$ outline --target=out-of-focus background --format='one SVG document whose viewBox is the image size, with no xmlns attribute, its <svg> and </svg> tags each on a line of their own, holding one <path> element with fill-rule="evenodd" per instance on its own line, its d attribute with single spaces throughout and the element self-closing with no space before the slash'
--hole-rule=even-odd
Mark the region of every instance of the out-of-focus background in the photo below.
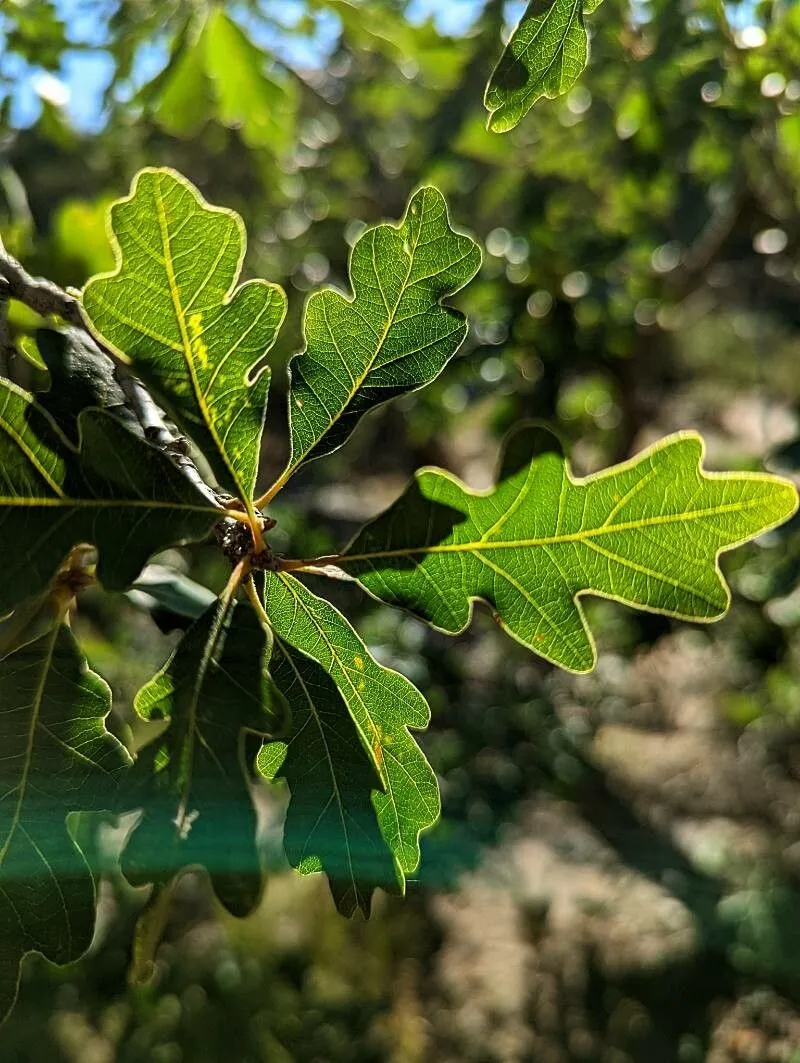
<svg viewBox="0 0 800 1063">
<path fill-rule="evenodd" d="M 520 417 L 546 418 L 569 441 L 576 470 L 585 473 L 626 457 L 658 436 L 691 425 L 706 436 L 709 468 L 794 468 L 800 461 L 800 5 L 788 1 L 606 0 L 591 19 L 592 57 L 588 72 L 564 99 L 539 104 L 510 136 L 487 134 L 482 89 L 523 4 L 486 0 L 2 0 L 0 7 L 0 235 L 30 270 L 74 287 L 110 264 L 103 212 L 142 164 L 175 165 L 213 201 L 240 210 L 251 236 L 245 271 L 285 285 L 291 312 L 276 351 L 262 477 L 270 481 L 285 459 L 284 364 L 300 346 L 304 296 L 322 284 L 346 285 L 347 250 L 367 224 L 400 216 L 410 190 L 428 180 L 446 192 L 455 221 L 485 243 L 484 269 L 457 301 L 471 318 L 469 341 L 437 383 L 369 417 L 343 450 L 299 474 L 276 506 L 278 547 L 296 554 L 326 553 L 396 497 L 417 465 L 443 464 L 475 487 L 490 486 L 501 437 Z M 596 673 L 582 678 L 560 673 L 504 637 L 480 610 L 466 635 L 451 641 L 343 586 L 335 592 L 381 660 L 405 672 L 430 698 L 434 721 L 422 743 L 443 785 L 444 819 L 424 840 L 422 867 L 405 900 L 378 896 L 370 923 L 340 919 L 321 880 L 288 871 L 280 854 L 280 797 L 261 798 L 269 885 L 258 913 L 240 923 L 217 913 L 201 875 L 181 881 L 152 986 L 127 987 L 131 929 L 142 897 L 112 875 L 103 884 L 96 948 L 79 966 L 59 970 L 34 957 L 26 961 L 19 1004 L 0 1036 L 2 1063 L 450 1063 L 799 1062 L 800 1042 L 800 533 L 792 524 L 724 560 L 735 603 L 723 623 L 696 628 L 599 600 L 588 603 L 601 657 Z M 161 631 L 145 599 L 88 594 L 77 619 L 92 664 L 109 679 L 123 720 L 138 686 L 162 662 L 179 633 Z M 212 584 L 223 576 L 212 549 L 160 559 Z M 10 317 L 23 349 L 37 321 L 15 304 Z M 4 368 L 23 381 L 37 371 L 22 357 Z"/>
</svg>

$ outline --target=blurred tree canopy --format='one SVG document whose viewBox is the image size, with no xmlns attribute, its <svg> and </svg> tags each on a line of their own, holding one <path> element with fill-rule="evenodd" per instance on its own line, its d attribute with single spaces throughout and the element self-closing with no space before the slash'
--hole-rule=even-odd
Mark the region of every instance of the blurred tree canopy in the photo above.
<svg viewBox="0 0 800 1063">
<path fill-rule="evenodd" d="M 521 417 L 545 419 L 569 442 L 578 471 L 593 471 L 677 427 L 703 430 L 713 465 L 797 467 L 800 333 L 800 5 L 790 0 L 605 0 L 585 23 L 592 43 L 588 69 L 562 98 L 541 101 L 507 135 L 488 132 L 484 88 L 523 5 L 495 0 L 323 0 L 212 2 L 144 0 L 9 0 L 0 11 L 0 237 L 30 271 L 74 287 L 109 264 L 105 209 L 143 165 L 172 165 L 188 176 L 210 200 L 239 210 L 251 235 L 245 273 L 282 284 L 289 294 L 289 321 L 273 354 L 273 395 L 262 473 L 266 485 L 285 464 L 280 368 L 300 346 L 304 293 L 325 283 L 346 287 L 348 251 L 366 225 L 399 215 L 416 186 L 434 182 L 487 250 L 481 274 L 457 300 L 472 328 L 456 361 L 434 385 L 372 416 L 324 468 L 311 465 L 282 500 L 278 533 L 297 555 L 321 554 L 394 499 L 418 464 L 443 463 L 478 488 L 490 485 L 501 437 Z M 800 534 L 791 524 L 725 565 L 738 599 L 727 621 L 708 633 L 597 601 L 590 612 L 608 661 L 592 678 L 565 677 L 498 640 L 486 617 L 456 648 L 410 620 L 386 619 L 346 586 L 340 590 L 379 657 L 427 686 L 435 717 L 426 750 L 443 785 L 444 822 L 426 841 L 421 881 L 405 910 L 388 900 L 368 927 L 341 926 L 312 882 L 291 889 L 279 875 L 253 922 L 220 942 L 201 886 L 188 884 L 174 911 L 156 992 L 127 990 L 124 935 L 138 901 L 118 882 L 107 883 L 105 923 L 95 954 L 76 973 L 31 960 L 18 1012 L 0 1036 L 5 1058 L 75 1060 L 329 1060 L 790 1060 L 800 1059 L 800 589 Z M 89 594 L 78 623 L 122 706 L 167 652 L 156 625 L 172 630 L 181 620 L 146 595 L 123 597 L 114 608 Z M 29 339 L 42 321 L 14 302 L 8 316 L 17 351 L 0 350 L 0 369 L 28 384 L 44 370 Z M 210 552 L 192 573 L 222 579 Z M 513 885 L 486 872 L 499 864 L 516 869 Z M 231 1024 L 241 1032 L 241 1048 L 231 1057 Z"/>
</svg>

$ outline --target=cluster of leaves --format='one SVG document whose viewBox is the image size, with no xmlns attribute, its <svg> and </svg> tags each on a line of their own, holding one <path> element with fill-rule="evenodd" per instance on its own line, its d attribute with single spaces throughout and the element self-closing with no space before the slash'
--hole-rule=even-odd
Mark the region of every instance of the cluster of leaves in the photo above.
<svg viewBox="0 0 800 1063">
<path fill-rule="evenodd" d="M 69 828 L 71 812 L 139 810 L 139 818 L 122 855 L 122 870 L 133 883 L 156 883 L 155 906 L 175 875 L 188 866 L 207 867 L 220 901 L 236 916 L 253 910 L 261 885 L 252 788 L 256 779 L 286 781 L 289 792 L 284 838 L 287 859 L 303 873 L 325 871 L 342 912 L 367 911 L 374 886 L 401 892 L 420 861 L 419 837 L 439 816 L 436 778 L 412 734 L 429 722 L 426 700 L 405 677 L 379 663 L 343 614 L 297 579 L 299 573 L 355 580 L 371 595 L 453 635 L 467 628 L 474 602 L 484 601 L 510 636 L 564 669 L 587 671 L 595 665 L 595 649 L 580 604 L 581 595 L 599 595 L 674 617 L 708 621 L 724 615 L 730 596 L 718 565 L 719 554 L 790 518 L 798 503 L 792 483 L 764 474 L 708 474 L 702 468 L 702 442 L 692 432 L 673 436 L 605 473 L 578 480 L 551 434 L 525 425 L 509 438 L 495 489 L 477 494 L 441 469 L 422 469 L 398 501 L 334 557 L 282 558 L 270 548 L 268 507 L 300 467 L 341 447 L 369 410 L 435 380 L 466 338 L 467 321 L 444 301 L 470 282 L 482 260 L 475 240 L 452 227 L 442 193 L 428 186 L 412 195 L 402 221 L 365 230 L 350 253 L 350 295 L 327 288 L 308 297 L 304 317 L 305 348 L 291 361 L 288 400 L 290 457 L 283 473 L 257 498 L 256 485 L 270 374 L 265 358 L 283 321 L 286 299 L 278 286 L 257 280 L 238 285 L 245 243 L 243 223 L 232 211 L 208 205 L 190 183 L 172 170 L 147 168 L 110 212 L 116 268 L 89 281 L 81 294 L 84 319 L 100 342 L 141 379 L 202 455 L 216 480 L 213 498 L 110 408 L 82 408 L 67 432 L 38 396 L 0 380 L 0 520 L 8 550 L 0 610 L 14 610 L 2 660 L 4 754 L 1 868 L 5 914 L 0 990 L 4 1011 L 14 1002 L 19 959 L 32 948 L 59 962 L 81 954 L 92 932 L 92 876 Z M 165 665 L 135 698 L 136 712 L 156 733 L 133 760 L 102 723 L 110 708 L 109 687 L 89 670 L 68 625 L 73 596 L 91 579 L 111 591 L 131 586 L 150 555 L 170 544 L 204 540 L 213 529 L 233 566 L 226 588 L 199 615 Z M 54 896 L 41 901 L 41 880 L 51 883 Z"/>
<path fill-rule="evenodd" d="M 222 5 L 176 4 L 167 15 L 170 59 L 161 74 L 138 89 L 137 97 L 166 132 L 187 138 L 196 134 L 211 117 L 228 128 L 238 128 L 248 147 L 278 153 L 290 146 L 297 108 L 298 80 L 265 54 L 239 22 L 233 20 Z M 559 97 L 573 86 L 587 64 L 589 43 L 583 17 L 593 13 L 603 0 L 532 0 L 511 37 L 485 90 L 490 129 L 495 132 L 510 131 L 539 99 Z M 64 22 L 51 0 L 41 0 L 12 10 L 0 27 L 5 33 L 7 50 L 34 66 L 58 70 L 62 55 L 71 45 Z M 360 10 L 351 0 L 318 0 L 312 7 L 333 12 L 348 31 L 402 61 L 409 51 L 403 21 L 388 11 L 376 18 Z M 118 26 L 129 30 L 118 44 L 119 62 L 113 85 L 108 88 L 109 101 L 116 86 L 130 80 L 136 48 L 157 29 L 164 30 L 164 12 L 147 0 L 131 19 L 124 3 L 107 26 L 112 39 Z M 281 25 L 257 6 L 244 5 L 245 24 L 273 32 Z"/>
<path fill-rule="evenodd" d="M 117 277 L 86 289 L 86 310 L 97 333 L 142 377 L 203 453 L 230 498 L 215 505 L 180 478 L 167 458 L 106 413 L 58 411 L 59 386 L 33 398 L 10 385 L 4 391 L 9 455 L 3 532 L 15 546 L 9 567 L 4 666 L 38 684 L 7 702 L 35 707 L 33 724 L 20 755 L 12 741 L 10 793 L 54 794 L 47 822 L 21 799 L 0 874 L 14 915 L 4 986 L 10 1000 L 19 954 L 35 947 L 57 961 L 80 953 L 91 931 L 90 877 L 63 824 L 68 810 L 107 807 L 144 810 L 125 851 L 124 870 L 132 881 L 161 883 L 187 864 L 208 866 L 225 906 L 242 915 L 257 897 L 255 816 L 248 792 L 252 776 L 286 780 L 291 796 L 285 831 L 286 855 L 301 871 L 327 870 L 341 909 L 366 908 L 372 883 L 396 889 L 418 861 L 417 835 L 437 814 L 433 777 L 407 729 L 425 725 L 428 709 L 410 685 L 372 660 L 344 618 L 292 576 L 304 567 L 355 577 L 369 592 L 451 633 L 466 627 L 474 598 L 487 601 L 514 638 L 563 666 L 585 671 L 595 659 L 578 600 L 586 592 L 603 594 L 673 615 L 709 619 L 725 610 L 728 596 L 715 564 L 718 551 L 786 517 L 794 504 L 792 490 L 765 479 L 707 477 L 696 437 L 680 437 L 607 476 L 577 482 L 550 437 L 526 428 L 511 439 L 495 492 L 478 497 L 443 472 L 424 470 L 391 513 L 363 531 L 346 553 L 307 566 L 276 558 L 261 546 L 263 509 L 306 461 L 333 451 L 371 405 L 432 380 L 466 334 L 461 320 L 438 304 L 478 267 L 474 246 L 459 268 L 450 232 L 439 241 L 444 266 L 429 289 L 406 276 L 406 234 L 389 226 L 367 231 L 352 258 L 353 301 L 326 290 L 310 298 L 305 315 L 307 348 L 293 363 L 290 466 L 265 496 L 253 498 L 269 378 L 263 359 L 278 331 L 286 302 L 280 289 L 257 282 L 235 291 L 244 240 L 232 214 L 208 209 L 182 181 L 164 173 L 161 207 L 149 176 L 114 213 L 123 264 Z M 571 353 L 589 333 L 596 351 L 626 353 L 634 305 L 660 292 L 649 261 L 660 244 L 701 228 L 685 204 L 705 202 L 697 191 L 723 174 L 749 114 L 768 124 L 758 82 L 776 66 L 792 71 L 778 41 L 773 54 L 743 57 L 721 90 L 723 103 L 686 123 L 686 100 L 719 74 L 716 48 L 677 33 L 679 5 L 667 2 L 652 27 L 620 34 L 614 8 L 595 51 L 604 64 L 591 86 L 604 119 L 584 128 L 580 151 L 562 116 L 579 119 L 570 107 L 543 113 L 533 148 L 521 132 L 513 144 L 515 167 L 473 125 L 450 124 L 466 161 L 436 155 L 437 178 L 455 194 L 474 170 L 483 176 L 480 210 L 529 239 L 535 251 L 522 273 L 557 293 L 562 275 L 590 263 L 603 291 L 570 307 L 570 331 L 552 318 L 535 343 Z M 62 564 L 74 545 L 91 541 L 98 550 L 97 578 L 108 590 L 128 586 L 151 551 L 176 540 L 201 539 L 222 520 L 225 539 L 242 527 L 243 565 L 223 598 L 207 607 L 174 655 L 135 701 L 138 713 L 159 731 L 130 768 L 123 748 L 101 729 L 110 696 L 53 618 L 67 615 L 65 598 L 86 579 L 83 553 Z M 176 25 L 169 68 L 141 93 L 161 129 L 191 138 L 207 117 L 235 130 L 249 148 L 270 151 L 289 142 L 295 103 L 291 83 L 278 76 L 263 84 L 267 59 L 217 5 L 207 17 L 193 11 Z M 487 92 L 494 129 L 510 128 L 536 99 L 566 90 L 586 57 L 585 5 L 532 2 Z M 412 53 L 429 76 L 359 99 L 372 144 L 431 109 L 431 84 L 465 97 L 440 38 L 345 3 L 319 2 L 341 13 L 344 43 L 365 40 L 398 63 Z M 323 152 L 315 178 L 344 221 L 354 209 L 340 187 L 367 188 L 352 144 L 328 166 Z M 60 851 L 70 857 L 65 906 L 30 902 L 47 866 L 58 869 Z M 402 152 L 403 166 L 416 175 L 428 153 L 427 129 Z M 137 33 L 160 23 L 164 5 L 136 2 Z M 484 276 L 475 305 L 506 305 L 507 293 Z M 688 165 L 665 177 L 655 166 L 667 143 Z M 29 836 L 43 857 L 21 875 L 16 853 Z M 88 760 L 48 757 L 49 731 Z M 796 118 L 784 116 L 779 141 L 790 164 Z M 76 761 L 106 767 L 85 784 L 72 776 Z M 186 254 L 168 276 L 164 240 Z M 518 346 L 533 346 L 522 297 Z M 236 49 L 238 63 L 220 65 L 221 41 Z M 252 106 L 238 111 L 244 71 Z M 376 180 L 378 211 L 393 201 Z M 53 675 L 77 676 L 67 693 Z M 739 227 L 749 238 L 755 224 L 748 214 Z M 637 58 L 623 73 L 622 51 Z M 113 796 L 99 782 L 114 779 Z"/>
</svg>

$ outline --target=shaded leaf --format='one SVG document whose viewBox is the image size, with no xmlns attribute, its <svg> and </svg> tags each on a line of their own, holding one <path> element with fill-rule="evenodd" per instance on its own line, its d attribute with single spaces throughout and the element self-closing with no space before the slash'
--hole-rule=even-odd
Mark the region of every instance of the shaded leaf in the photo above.
<svg viewBox="0 0 800 1063">
<path fill-rule="evenodd" d="M 304 325 L 307 348 L 292 359 L 289 405 L 291 448 L 290 463 L 280 482 L 285 482 L 300 462 L 325 455 L 342 445 L 365 413 L 381 403 L 431 382 L 457 351 L 468 332 L 464 315 L 442 304 L 442 300 L 462 288 L 476 273 L 482 256 L 473 238 L 451 229 L 444 197 L 430 186 L 415 193 L 399 226 L 384 224 L 366 231 L 354 246 L 350 260 L 350 276 L 354 294 L 352 299 L 329 288 L 314 294 L 307 300 Z"/>
<path fill-rule="evenodd" d="M 363 747 L 345 701 L 334 681 L 320 664 L 275 635 L 269 672 L 291 710 L 291 729 L 285 740 L 265 744 L 259 753 L 257 767 L 265 779 L 286 779 L 291 793 L 284 829 L 284 845 L 289 862 L 303 873 L 326 871 L 338 909 L 348 917 L 359 910 L 368 915 L 372 889 L 378 885 L 390 890 L 397 888 L 397 874 L 391 853 L 380 830 L 374 801 L 383 788 L 378 774 Z"/>
<path fill-rule="evenodd" d="M 256 842 L 256 814 L 249 786 L 248 741 L 274 728 L 275 704 L 266 672 L 267 636 L 251 609 L 216 600 L 190 628 L 164 667 L 137 694 L 134 705 L 142 720 L 168 722 L 168 728 L 141 752 L 134 771 L 142 802 L 142 818 L 126 846 L 122 871 L 134 882 L 165 882 L 191 864 L 207 868 L 220 901 L 235 915 L 246 915 L 256 904 L 261 890 L 261 867 Z"/>
<path fill-rule="evenodd" d="M 74 546 L 86 542 L 99 548 L 97 576 L 109 590 L 122 590 L 134 580 L 151 553 L 182 540 L 203 538 L 220 514 L 177 469 L 165 455 L 131 433 L 113 417 L 95 409 L 79 415 L 80 448 L 77 452 L 31 395 L 10 382 L 0 379 L 0 532 L 4 546 L 2 580 L 0 584 L 0 612 L 43 591 Z"/>
<path fill-rule="evenodd" d="M 719 554 L 786 520 L 797 509 L 797 492 L 790 482 L 763 474 L 708 474 L 702 469 L 703 441 L 692 432 L 668 437 L 629 462 L 583 479 L 574 478 L 550 433 L 528 426 L 510 438 L 497 487 L 487 493 L 473 493 L 450 474 L 436 469 L 422 469 L 401 499 L 359 533 L 340 563 L 380 600 L 410 609 L 441 630 L 455 635 L 468 627 L 474 600 L 489 602 L 503 628 L 517 640 L 562 667 L 581 673 L 593 669 L 596 654 L 579 599 L 589 593 L 682 619 L 704 621 L 719 619 L 729 607 L 730 593 L 718 565 Z"/>
<path fill-rule="evenodd" d="M 105 728 L 104 721 L 111 707 L 111 692 L 103 680 L 89 669 L 69 628 L 59 625 L 0 661 L 0 690 L 3 694 L 0 721 L 0 936 L 3 946 L 0 958 L 0 1018 L 6 1015 L 16 999 L 20 961 L 25 953 L 35 949 L 57 964 L 75 961 L 90 945 L 94 927 L 94 885 L 90 869 L 66 827 L 69 812 L 98 810 L 112 803 L 120 774 L 129 762 L 124 748 Z"/>
<path fill-rule="evenodd" d="M 485 104 L 490 113 L 488 125 L 492 132 L 506 132 L 514 128 L 541 97 L 552 99 L 565 94 L 575 83 L 585 68 L 588 60 L 589 43 L 583 17 L 594 12 L 603 0 L 532 0 L 508 43 L 488 83 L 485 96 Z"/>
<path fill-rule="evenodd" d="M 394 857 L 399 885 L 419 865 L 419 833 L 436 822 L 440 811 L 437 781 L 426 759 L 409 732 L 427 727 L 430 712 L 423 696 L 404 676 L 379 664 L 368 652 L 362 640 L 338 610 L 286 573 L 266 573 L 264 604 L 279 647 L 287 657 L 293 648 L 314 661 L 331 677 L 347 707 L 358 735 L 382 786 L 371 798 L 382 836 Z M 317 760 L 325 742 L 350 743 L 349 730 L 334 722 L 341 710 L 330 686 L 322 682 L 316 669 L 301 668 L 293 681 L 286 670 L 299 658 L 292 653 L 280 674 L 289 693 L 304 679 L 311 685 L 316 707 L 315 716 L 307 697 L 305 710 L 295 688 L 291 709 L 305 713 L 309 729 L 316 728 L 318 735 L 306 735 L 310 762 L 305 770 L 314 772 L 313 786 L 326 790 L 325 800 L 341 801 L 340 817 L 355 815 L 363 832 L 363 801 L 364 771 L 359 767 L 356 799 L 348 792 L 346 806 L 337 795 L 333 781 L 324 774 Z M 366 863 L 375 860 L 375 837 L 369 829 L 350 846 L 354 868 L 366 836 Z M 319 792 L 301 799 L 303 805 L 314 801 L 326 809 Z M 322 860 L 312 841 L 305 853 Z M 360 761 L 352 753 L 347 762 L 358 765 Z M 383 875 L 380 859 L 375 865 L 378 874 Z M 292 764 L 286 770 L 301 771 Z M 354 904 L 358 886 L 354 881 Z"/>
<path fill-rule="evenodd" d="M 36 343 L 50 378 L 49 390 L 37 392 L 37 403 L 46 410 L 66 435 L 75 443 L 78 439 L 77 419 L 80 412 L 89 407 L 112 409 L 130 430 L 141 431 L 134 416 L 125 404 L 125 396 L 114 375 L 114 368 L 110 359 L 98 359 L 96 351 L 89 347 L 85 333 L 78 328 L 66 328 L 62 331 L 42 328 L 36 332 Z"/>
<path fill-rule="evenodd" d="M 141 598 L 134 598 L 134 601 L 147 602 L 147 608 L 160 608 L 178 617 L 197 619 L 212 605 L 216 597 L 208 588 L 176 570 L 160 564 L 150 564 L 141 573 L 132 586 L 129 596 L 133 597 L 137 591 Z"/>
<path fill-rule="evenodd" d="M 187 180 L 170 169 L 144 169 L 136 176 L 129 196 L 112 206 L 111 221 L 117 264 L 116 271 L 90 279 L 83 292 L 83 309 L 92 328 L 153 390 L 167 410 L 202 449 L 220 482 L 246 500 L 251 497 L 257 472 L 270 375 L 263 358 L 272 345 L 285 314 L 285 295 L 279 287 L 257 279 L 236 287 L 246 244 L 242 219 L 231 210 L 209 206 Z"/>
</svg>

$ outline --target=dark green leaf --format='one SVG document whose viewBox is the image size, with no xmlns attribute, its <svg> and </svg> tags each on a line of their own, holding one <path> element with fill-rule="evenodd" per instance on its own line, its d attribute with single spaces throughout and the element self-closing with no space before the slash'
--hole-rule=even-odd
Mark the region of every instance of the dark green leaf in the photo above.
<svg viewBox="0 0 800 1063">
<path fill-rule="evenodd" d="M 134 773 L 141 788 L 143 815 L 125 850 L 122 869 L 133 882 L 165 882 L 187 866 L 198 865 L 207 868 L 220 900 L 235 915 L 246 915 L 257 903 L 261 887 L 261 867 L 256 842 L 256 814 L 249 785 L 248 741 L 275 728 L 276 702 L 266 671 L 268 637 L 252 610 L 219 599 L 193 624 L 161 671 L 137 693 L 135 709 L 147 721 L 168 721 L 167 729 L 140 753 Z"/>
<path fill-rule="evenodd" d="M 0 611 L 7 611 L 17 603 L 43 591 L 74 546 L 85 542 L 98 547 L 98 578 L 110 590 L 122 590 L 133 581 L 152 552 L 182 540 L 203 538 L 220 514 L 177 469 L 165 455 L 131 433 L 114 418 L 98 410 L 87 410 L 79 416 L 80 450 L 76 451 L 30 394 L 0 378 L 0 532 L 4 546 L 3 580 L 0 584 Z"/>
<path fill-rule="evenodd" d="M 134 416 L 125 405 L 125 396 L 114 375 L 114 368 L 110 359 L 98 359 L 96 350 L 88 347 L 86 334 L 76 328 L 65 328 L 62 332 L 51 329 L 38 329 L 36 336 L 37 346 L 50 377 L 49 390 L 37 393 L 37 403 L 47 411 L 70 440 L 78 443 L 77 419 L 80 412 L 88 407 L 109 408 L 124 421 L 129 429 L 136 431 L 138 426 Z"/>
<path fill-rule="evenodd" d="M 306 821 L 309 837 L 304 848 L 299 837 L 303 828 L 295 822 L 291 836 L 293 853 L 323 861 L 323 839 L 314 837 L 304 809 L 314 804 L 325 812 L 331 803 L 339 805 L 330 814 L 344 829 L 358 825 L 358 834 L 350 830 L 348 876 L 334 875 L 335 879 L 350 879 L 348 901 L 355 905 L 365 885 L 355 868 L 371 865 L 380 878 L 375 884 L 385 884 L 385 872 L 376 854 L 374 833 L 365 826 L 363 795 L 367 777 L 354 751 L 344 762 L 359 773 L 353 779 L 354 790 L 342 793 L 341 782 L 319 762 L 327 742 L 335 742 L 339 753 L 350 740 L 350 727 L 341 723 L 340 698 L 344 701 L 363 747 L 371 761 L 382 788 L 373 792 L 372 802 L 385 843 L 394 857 L 399 885 L 419 865 L 419 833 L 433 824 L 439 816 L 439 796 L 435 775 L 409 731 L 427 727 L 430 712 L 423 696 L 404 676 L 377 663 L 346 619 L 328 602 L 314 595 L 299 581 L 284 573 L 267 573 L 265 583 L 265 607 L 278 644 L 288 662 L 278 670 L 285 690 L 292 694 L 291 709 L 304 715 L 309 730 L 287 769 L 295 775 L 294 795 L 300 799 L 300 823 Z M 339 699 L 330 683 L 323 682 L 317 669 L 298 666 L 293 680 L 289 671 L 299 658 L 294 649 L 318 664 L 338 688 Z M 298 780 L 302 778 L 299 756 L 308 755 L 305 771 L 314 773 L 312 792 L 298 793 Z"/>
<path fill-rule="evenodd" d="M 89 867 L 69 833 L 66 818 L 70 812 L 99 810 L 114 801 L 119 775 L 129 761 L 124 749 L 105 729 L 104 720 L 111 708 L 110 690 L 101 678 L 90 671 L 68 627 L 59 625 L 0 661 L 0 690 L 3 696 L 0 717 L 0 924 L 0 1016 L 6 1016 L 17 995 L 19 963 L 25 953 L 35 949 L 57 964 L 76 960 L 90 945 L 94 926 L 94 886 Z"/>
<path fill-rule="evenodd" d="M 286 739 L 263 745 L 256 765 L 265 779 L 285 778 L 291 793 L 284 830 L 284 844 L 289 862 L 303 873 L 326 871 L 338 909 L 344 914 L 369 913 L 371 892 L 375 886 L 397 890 L 398 878 L 393 858 L 379 827 L 374 801 L 382 789 L 381 779 L 363 747 L 345 701 L 334 681 L 321 665 L 275 635 L 269 672 L 291 710 L 291 729 Z"/>
</svg>

